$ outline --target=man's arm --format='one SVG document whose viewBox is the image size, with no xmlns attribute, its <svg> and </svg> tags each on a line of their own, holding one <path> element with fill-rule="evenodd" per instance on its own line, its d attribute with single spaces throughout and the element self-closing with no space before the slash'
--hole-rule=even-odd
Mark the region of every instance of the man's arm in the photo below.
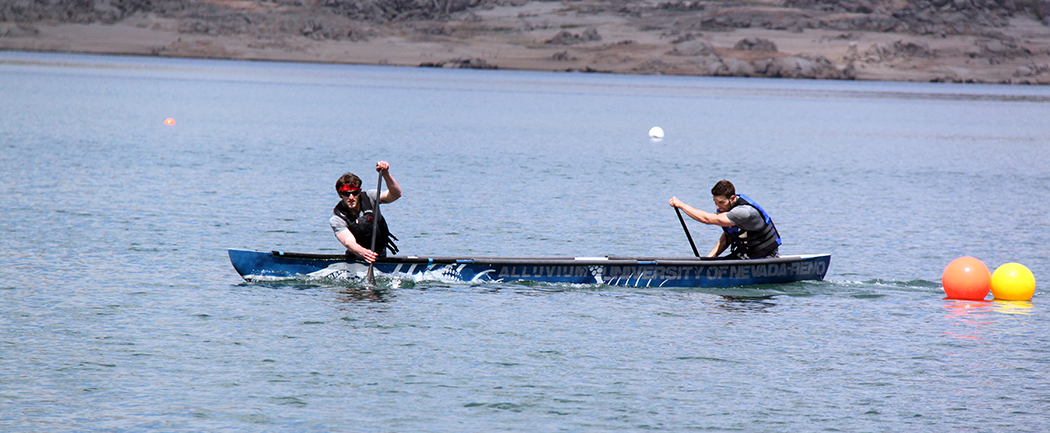
<svg viewBox="0 0 1050 433">
<path fill-rule="evenodd" d="M 728 219 L 727 213 L 716 214 L 697 209 L 682 202 L 676 197 L 672 197 L 669 202 L 672 207 L 679 208 L 692 218 L 695 220 L 705 224 L 723 227 L 731 227 L 737 225 Z"/>
<path fill-rule="evenodd" d="M 728 238 L 726 234 L 722 233 L 715 247 L 708 253 L 707 257 L 717 257 L 728 248 L 729 244 Z"/>
<path fill-rule="evenodd" d="M 385 161 L 379 161 L 377 164 L 377 171 L 381 172 L 383 176 L 388 188 L 386 191 L 382 191 L 380 195 L 380 203 L 390 203 L 395 201 L 401 197 L 402 193 L 400 186 L 392 176 L 389 171 L 389 163 Z"/>
<path fill-rule="evenodd" d="M 377 254 L 370 250 L 359 245 L 356 241 L 356 239 L 349 229 L 345 229 L 335 234 L 336 238 L 350 251 L 365 260 L 366 262 L 371 263 L 375 261 Z"/>
</svg>

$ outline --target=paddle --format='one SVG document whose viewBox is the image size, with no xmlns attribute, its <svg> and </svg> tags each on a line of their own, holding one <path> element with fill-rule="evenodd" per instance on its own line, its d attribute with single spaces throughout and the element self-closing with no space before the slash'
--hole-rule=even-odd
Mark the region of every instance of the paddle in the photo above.
<svg viewBox="0 0 1050 433">
<path fill-rule="evenodd" d="M 700 256 L 694 242 L 688 229 L 686 223 L 683 218 L 681 212 L 679 208 L 675 207 L 675 210 L 691 246 L 695 256 L 700 258 Z"/>
<path fill-rule="evenodd" d="M 378 177 L 377 196 L 373 211 L 373 227 L 371 241 L 371 249 L 374 253 L 376 250 L 376 243 L 378 236 L 378 226 L 380 215 L 380 209 L 379 211 L 382 193 L 383 170 L 381 169 Z M 366 277 L 366 281 L 368 285 L 374 288 L 376 285 L 374 274 L 374 260 L 369 266 Z"/>
</svg>

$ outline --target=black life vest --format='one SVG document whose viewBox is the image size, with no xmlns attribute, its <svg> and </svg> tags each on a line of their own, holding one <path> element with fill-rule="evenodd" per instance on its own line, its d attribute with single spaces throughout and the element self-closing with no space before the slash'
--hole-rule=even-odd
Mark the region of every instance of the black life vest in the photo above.
<svg viewBox="0 0 1050 433">
<path fill-rule="evenodd" d="M 775 253 L 781 244 L 781 239 L 771 218 L 764 210 L 745 195 L 738 194 L 735 206 L 750 206 L 758 210 L 764 219 L 765 225 L 760 229 L 751 231 L 743 230 L 739 226 L 722 227 L 730 242 L 732 254 L 742 257 L 753 258 L 762 258 L 767 257 Z"/>
<path fill-rule="evenodd" d="M 350 210 L 342 199 L 333 210 L 333 214 L 339 217 L 346 222 L 348 228 L 354 236 L 357 243 L 365 248 L 372 248 L 372 234 L 374 222 L 373 215 L 374 203 L 363 190 L 360 195 L 360 210 L 356 218 L 352 219 Z M 388 249 L 395 255 L 399 250 L 394 241 L 399 239 L 390 233 L 384 217 L 380 214 L 378 227 L 379 235 L 376 241 L 377 255 L 384 258 Z"/>
</svg>

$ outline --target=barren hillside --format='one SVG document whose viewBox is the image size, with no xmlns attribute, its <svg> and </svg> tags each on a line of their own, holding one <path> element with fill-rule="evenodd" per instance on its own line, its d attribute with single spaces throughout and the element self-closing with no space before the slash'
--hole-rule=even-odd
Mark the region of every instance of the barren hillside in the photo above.
<svg viewBox="0 0 1050 433">
<path fill-rule="evenodd" d="M 756 76 L 769 77 L 1050 84 L 1050 0 L 777 0 L 677 1 L 657 2 L 618 0 L 545 1 L 513 0 L 0 0 L 0 49 L 21 50 L 448 67 L 493 68 L 659 74 Z"/>
</svg>

